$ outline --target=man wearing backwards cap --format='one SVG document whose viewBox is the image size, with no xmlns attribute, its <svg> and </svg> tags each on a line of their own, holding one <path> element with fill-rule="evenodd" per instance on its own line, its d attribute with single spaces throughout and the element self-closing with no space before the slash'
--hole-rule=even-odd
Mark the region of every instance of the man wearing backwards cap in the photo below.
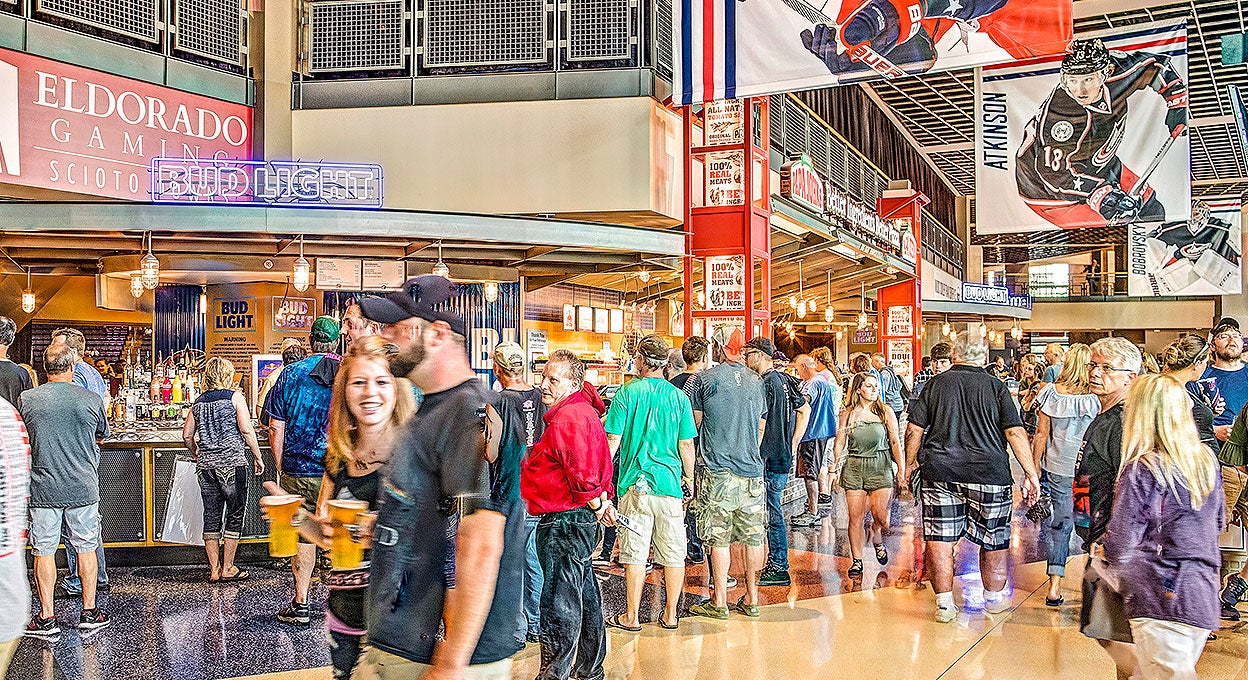
<svg viewBox="0 0 1248 680">
<path fill-rule="evenodd" d="M 501 388 L 496 402 L 487 407 L 487 457 L 490 461 L 492 496 L 520 502 L 520 464 L 543 433 L 545 408 L 540 390 L 528 384 L 524 379 L 526 359 L 523 349 L 515 342 L 502 342 L 497 345 L 493 354 L 493 369 Z M 539 517 L 525 515 L 525 541 L 526 563 L 523 587 L 523 612 L 518 620 L 517 639 L 522 642 L 540 642 L 540 594 L 544 578 L 536 550 L 535 531 Z"/>
<path fill-rule="evenodd" d="M 395 375 L 408 377 L 425 395 L 422 405 L 398 435 L 385 475 L 373 537 L 369 599 L 369 651 L 362 678 L 439 678 L 510 679 L 512 656 L 520 647 L 515 637 L 522 593 L 512 585 L 521 582 L 524 566 L 524 516 L 520 502 L 492 495 L 486 448 L 486 413 L 496 399 L 478 380 L 467 359 L 464 321 L 444 304 L 458 293 L 456 285 L 442 277 L 427 275 L 407 280 L 400 289 L 386 296 L 360 300 L 364 316 L 383 325 L 382 336 L 399 349 L 390 366 Z M 451 558 L 448 530 L 458 520 Z"/>
<path fill-rule="evenodd" d="M 749 617 L 758 617 L 758 572 L 763 566 L 767 514 L 764 493 L 764 467 L 760 452 L 761 435 L 765 424 L 765 399 L 760 378 L 742 363 L 743 336 L 740 330 L 725 324 L 716 329 L 712 338 L 717 354 L 724 361 L 701 374 L 699 384 L 691 399 L 694 417 L 700 432 L 698 457 L 700 462 L 696 508 L 698 529 L 705 545 L 711 548 L 714 600 L 692 606 L 691 613 L 717 619 L 728 619 L 727 580 L 730 562 L 730 546 L 734 543 L 745 544 L 745 570 L 747 593 L 734 607 Z"/>
<path fill-rule="evenodd" d="M 631 518 L 633 530 L 620 530 L 620 562 L 625 565 L 626 585 L 626 613 L 607 620 L 608 625 L 632 632 L 640 631 L 639 610 L 646 573 L 646 565 L 653 542 L 656 563 L 663 565 L 666 590 L 665 608 L 658 624 L 671 630 L 677 627 L 677 610 L 684 583 L 686 545 L 684 498 L 692 487 L 694 463 L 694 438 L 697 433 L 688 397 L 664 378 L 664 369 L 668 366 L 670 347 L 658 335 L 648 335 L 639 342 L 634 360 L 639 377 L 623 386 L 612 401 L 605 423 L 608 445 L 618 461 L 618 476 L 615 481 L 620 513 Z"/>
<path fill-rule="evenodd" d="M 1241 357 L 1243 350 L 1243 339 L 1238 320 L 1225 316 L 1216 325 L 1210 335 L 1212 359 L 1201 380 L 1213 379 L 1218 394 L 1225 403 L 1225 408 L 1214 417 L 1214 426 L 1215 434 L 1220 441 L 1227 441 L 1235 418 L 1248 402 L 1248 371 Z"/>
<path fill-rule="evenodd" d="M 262 412 L 262 421 L 267 422 L 272 453 L 280 473 L 278 483 L 288 493 L 302 495 L 304 509 L 314 514 L 322 480 L 327 440 L 328 415 L 333 383 L 342 358 L 334 353 L 340 333 L 340 326 L 332 317 L 322 316 L 314 320 L 309 338 L 313 355 L 284 367 L 266 398 Z M 316 547 L 301 538 L 296 556 L 290 562 L 295 581 L 295 594 L 292 603 L 276 615 L 279 621 L 303 626 L 309 623 L 308 592 L 315 563 Z"/>
</svg>

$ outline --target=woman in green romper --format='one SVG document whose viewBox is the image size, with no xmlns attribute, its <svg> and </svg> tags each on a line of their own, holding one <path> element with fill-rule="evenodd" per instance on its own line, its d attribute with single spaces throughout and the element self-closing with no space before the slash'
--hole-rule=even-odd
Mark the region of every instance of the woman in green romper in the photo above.
<svg viewBox="0 0 1248 680">
<path fill-rule="evenodd" d="M 886 566 L 889 556 L 883 542 L 883 532 L 890 527 L 889 513 L 897 471 L 905 468 L 896 415 L 880 401 L 880 386 L 877 378 L 868 372 L 853 375 L 848 405 L 841 410 L 836 438 L 834 468 L 838 485 L 845 490 L 849 514 L 849 540 L 853 561 L 847 575 L 858 578 L 863 572 L 862 555 L 864 540 L 864 517 L 869 506 L 873 519 L 871 536 L 878 564 Z"/>
</svg>

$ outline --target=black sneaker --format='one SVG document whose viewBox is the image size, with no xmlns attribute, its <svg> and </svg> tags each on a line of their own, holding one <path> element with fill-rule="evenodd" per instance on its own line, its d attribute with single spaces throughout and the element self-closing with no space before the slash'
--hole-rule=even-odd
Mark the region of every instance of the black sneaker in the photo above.
<svg viewBox="0 0 1248 680">
<path fill-rule="evenodd" d="M 97 630 L 106 627 L 111 623 L 111 619 L 106 611 L 98 607 L 94 609 L 85 609 L 81 612 L 79 626 L 79 630 L 85 633 Z"/>
<path fill-rule="evenodd" d="M 1233 605 L 1225 602 L 1221 602 L 1221 619 L 1225 621 L 1241 621 L 1241 615 L 1238 609 Z"/>
<path fill-rule="evenodd" d="M 855 577 L 860 577 L 863 573 L 863 563 L 861 559 L 853 559 L 850 567 L 847 572 L 847 575 L 852 578 Z"/>
<path fill-rule="evenodd" d="M 55 616 L 45 619 L 35 614 L 24 630 L 24 635 L 27 636 L 45 638 L 51 638 L 59 635 L 60 629 Z"/>
<path fill-rule="evenodd" d="M 758 586 L 787 586 L 791 585 L 791 579 L 788 571 L 769 566 L 759 573 Z"/>
<path fill-rule="evenodd" d="M 826 506 L 831 505 L 833 501 L 833 497 L 828 494 L 819 494 L 817 500 L 817 504 L 821 506 Z"/>
<path fill-rule="evenodd" d="M 308 625 L 310 622 L 310 612 L 307 603 L 302 604 L 292 601 L 290 605 L 276 614 L 276 618 L 282 622 L 294 625 Z"/>
</svg>

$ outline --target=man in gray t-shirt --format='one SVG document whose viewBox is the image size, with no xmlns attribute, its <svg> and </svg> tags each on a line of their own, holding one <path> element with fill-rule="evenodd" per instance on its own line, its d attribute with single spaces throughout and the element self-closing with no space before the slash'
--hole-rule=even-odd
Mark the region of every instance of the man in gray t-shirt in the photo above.
<svg viewBox="0 0 1248 680">
<path fill-rule="evenodd" d="M 733 606 L 748 616 L 758 617 L 757 573 L 763 567 L 764 555 L 763 545 L 767 520 L 763 475 L 764 467 L 760 452 L 761 434 L 764 430 L 766 403 L 761 378 L 743 364 L 744 340 L 740 331 L 726 325 L 716 330 L 713 340 L 720 364 L 700 374 L 699 384 L 691 398 L 695 422 L 699 427 L 697 496 L 695 510 L 700 537 L 712 553 L 713 600 L 690 608 L 693 614 L 720 619 L 728 619 L 727 580 L 730 561 L 729 550 L 732 543 L 744 543 L 745 549 L 747 595 Z"/>
<path fill-rule="evenodd" d="M 53 592 L 56 578 L 55 555 L 61 536 L 62 520 L 67 526 L 66 543 L 78 553 L 79 572 L 82 577 L 83 609 L 78 627 L 83 633 L 109 625 L 108 614 L 95 606 L 98 564 L 95 552 L 101 543 L 100 529 L 98 464 L 100 455 L 97 440 L 108 436 L 109 430 L 103 403 L 99 396 L 73 383 L 76 350 L 64 343 L 54 343 L 43 353 L 48 382 L 22 394 L 20 412 L 27 429 L 31 448 L 30 505 L 30 541 L 35 564 L 35 578 L 41 609 L 27 627 L 26 635 L 52 638 L 60 632 L 53 608 Z"/>
</svg>

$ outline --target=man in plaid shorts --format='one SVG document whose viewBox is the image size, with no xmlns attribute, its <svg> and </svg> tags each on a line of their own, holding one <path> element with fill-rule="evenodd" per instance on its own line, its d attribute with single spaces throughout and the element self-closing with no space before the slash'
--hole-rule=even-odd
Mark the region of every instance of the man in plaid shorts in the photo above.
<svg viewBox="0 0 1248 680">
<path fill-rule="evenodd" d="M 1006 445 L 1012 450 L 1024 473 L 1023 490 L 1027 504 L 1036 502 L 1040 488 L 1030 447 L 1017 407 L 1004 384 L 983 370 L 989 352 L 981 340 L 962 334 L 954 344 L 950 369 L 928 380 L 911 410 L 906 439 L 908 469 L 919 465 L 927 571 L 936 596 L 936 621 L 951 622 L 959 611 L 953 601 L 953 548 L 962 536 L 979 546 L 986 612 L 999 614 L 1012 606 L 1005 588 L 1014 486 Z M 901 479 L 903 487 L 908 484 L 908 474 Z"/>
</svg>

